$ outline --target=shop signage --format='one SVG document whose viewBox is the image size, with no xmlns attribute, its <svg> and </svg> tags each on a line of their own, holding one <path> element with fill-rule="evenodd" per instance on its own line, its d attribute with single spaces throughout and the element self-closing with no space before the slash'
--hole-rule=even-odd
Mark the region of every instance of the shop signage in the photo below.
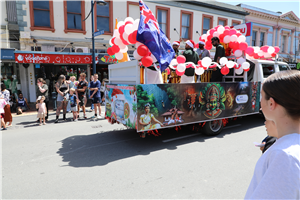
<svg viewBox="0 0 300 200">
<path fill-rule="evenodd" d="M 100 55 L 99 53 L 98 58 L 98 64 L 112 64 L 117 63 L 118 60 L 115 58 L 107 54 L 108 55 Z"/>
<path fill-rule="evenodd" d="M 250 22 L 248 23 L 242 24 L 234 26 L 231 26 L 231 28 L 236 28 L 234 29 L 241 31 L 239 32 L 245 36 L 251 36 L 252 34 L 252 22 Z"/>
<path fill-rule="evenodd" d="M 15 60 L 14 53 L 15 50 L 13 49 L 1 49 L 1 60 Z"/>
<path fill-rule="evenodd" d="M 91 64 L 92 62 L 92 56 L 90 55 L 82 55 L 62 54 L 49 54 L 31 53 L 15 53 L 15 62 L 18 63 L 45 63 L 70 64 Z"/>
</svg>

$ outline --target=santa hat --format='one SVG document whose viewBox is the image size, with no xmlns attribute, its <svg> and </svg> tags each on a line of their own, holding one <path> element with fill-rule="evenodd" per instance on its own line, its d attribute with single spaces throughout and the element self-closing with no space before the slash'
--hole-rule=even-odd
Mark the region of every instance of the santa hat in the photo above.
<svg viewBox="0 0 300 200">
<path fill-rule="evenodd" d="M 180 41 L 175 41 L 171 44 L 174 45 L 178 45 L 179 46 L 180 45 Z"/>
<path fill-rule="evenodd" d="M 199 41 L 199 44 L 205 45 L 206 44 L 202 41 Z"/>
<path fill-rule="evenodd" d="M 195 46 L 195 42 L 192 40 L 187 40 L 186 43 L 187 44 L 192 48 L 196 47 Z"/>
</svg>

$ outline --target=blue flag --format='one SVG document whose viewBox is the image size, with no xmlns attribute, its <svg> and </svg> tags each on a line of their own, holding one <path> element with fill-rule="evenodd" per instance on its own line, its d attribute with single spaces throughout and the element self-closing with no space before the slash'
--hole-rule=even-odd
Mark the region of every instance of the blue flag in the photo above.
<svg viewBox="0 0 300 200">
<path fill-rule="evenodd" d="M 138 29 L 137 34 L 137 40 L 147 46 L 148 48 L 155 57 L 160 64 L 161 71 L 163 72 L 169 65 L 171 61 L 174 57 L 175 53 L 170 43 L 170 42 L 166 36 L 160 28 L 158 23 L 155 17 L 151 11 L 144 3 L 142 0 L 139 1 L 140 11 L 140 20 Z"/>
</svg>

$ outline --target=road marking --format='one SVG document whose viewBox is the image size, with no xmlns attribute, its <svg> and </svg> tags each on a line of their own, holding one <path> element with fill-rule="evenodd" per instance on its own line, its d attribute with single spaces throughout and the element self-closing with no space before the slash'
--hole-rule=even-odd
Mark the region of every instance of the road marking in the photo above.
<svg viewBox="0 0 300 200">
<path fill-rule="evenodd" d="M 199 135 L 200 134 L 190 134 L 192 135 L 188 135 L 179 137 L 166 140 L 161 141 L 164 142 L 164 143 L 173 141 L 185 138 L 187 138 Z"/>
<path fill-rule="evenodd" d="M 237 127 L 241 126 L 241 124 L 235 124 L 237 125 L 228 126 L 224 127 L 223 130 L 226 129 Z"/>
</svg>

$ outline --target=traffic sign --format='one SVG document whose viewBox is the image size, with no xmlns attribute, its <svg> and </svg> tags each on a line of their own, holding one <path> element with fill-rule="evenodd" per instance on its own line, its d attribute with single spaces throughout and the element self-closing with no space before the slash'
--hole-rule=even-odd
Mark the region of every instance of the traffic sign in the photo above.
<svg viewBox="0 0 300 200">
<path fill-rule="evenodd" d="M 99 30 L 101 31 L 98 31 L 94 33 L 94 37 L 104 34 L 104 30 Z"/>
</svg>

